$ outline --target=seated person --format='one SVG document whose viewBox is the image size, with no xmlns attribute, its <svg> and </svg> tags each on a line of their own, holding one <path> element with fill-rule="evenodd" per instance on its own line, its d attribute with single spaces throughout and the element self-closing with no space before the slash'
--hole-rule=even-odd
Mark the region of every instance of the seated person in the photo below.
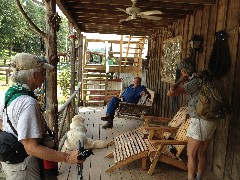
<svg viewBox="0 0 240 180">
<path fill-rule="evenodd" d="M 133 103 L 137 104 L 142 95 L 144 95 L 146 91 L 146 87 L 142 85 L 141 84 L 141 78 L 139 77 L 135 77 L 132 84 L 126 88 L 119 98 L 117 97 L 113 97 L 108 104 L 106 113 L 106 117 L 101 117 L 101 120 L 105 121 L 109 121 L 104 125 L 102 127 L 103 129 L 110 128 L 114 127 L 113 126 L 113 121 L 115 113 L 115 111 L 119 106 L 119 102 L 124 102 Z"/>
</svg>

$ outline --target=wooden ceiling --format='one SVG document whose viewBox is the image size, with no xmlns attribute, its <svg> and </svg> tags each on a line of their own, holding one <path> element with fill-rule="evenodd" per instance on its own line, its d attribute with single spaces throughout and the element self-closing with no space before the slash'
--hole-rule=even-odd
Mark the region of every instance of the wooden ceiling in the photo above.
<svg viewBox="0 0 240 180">
<path fill-rule="evenodd" d="M 140 35 L 149 35 L 156 30 L 167 26 L 180 19 L 184 19 L 188 15 L 193 14 L 195 10 L 201 10 L 206 5 L 211 5 L 216 3 L 216 0 L 137 0 L 136 7 L 140 8 L 141 12 L 146 11 L 159 10 L 164 14 L 153 15 L 163 18 L 160 20 L 151 20 L 143 18 L 139 18 L 129 21 L 125 21 L 122 23 L 119 22 L 120 20 L 125 19 L 130 16 L 127 13 L 120 10 L 117 8 L 125 9 L 132 6 L 132 0 L 57 0 L 57 4 L 58 6 L 66 16 L 70 22 L 74 23 L 74 27 L 82 32 L 93 33 L 111 34 Z"/>
</svg>

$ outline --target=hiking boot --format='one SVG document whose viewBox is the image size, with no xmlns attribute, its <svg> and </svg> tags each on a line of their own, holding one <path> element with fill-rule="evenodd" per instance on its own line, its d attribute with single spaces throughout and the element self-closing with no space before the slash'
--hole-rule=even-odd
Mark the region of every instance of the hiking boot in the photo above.
<svg viewBox="0 0 240 180">
<path fill-rule="evenodd" d="M 101 117 L 101 120 L 104 121 L 109 121 L 113 118 L 109 116 L 104 116 L 106 117 Z"/>
<path fill-rule="evenodd" d="M 108 121 L 105 125 L 102 126 L 103 129 L 112 128 L 113 126 L 113 122 L 112 121 Z"/>
</svg>

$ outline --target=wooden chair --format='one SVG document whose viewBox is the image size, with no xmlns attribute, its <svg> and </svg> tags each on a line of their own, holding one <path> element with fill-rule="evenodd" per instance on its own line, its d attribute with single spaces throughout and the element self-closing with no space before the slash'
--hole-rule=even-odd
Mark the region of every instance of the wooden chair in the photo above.
<svg viewBox="0 0 240 180">
<path fill-rule="evenodd" d="M 155 99 L 155 97 L 156 93 L 153 91 L 149 89 L 147 89 L 147 91 L 146 95 L 142 96 L 137 104 L 132 103 L 122 102 L 119 103 L 119 107 L 117 113 L 117 117 L 135 117 L 140 118 L 144 116 L 142 115 L 152 115 L 152 110 Z"/>
<path fill-rule="evenodd" d="M 155 138 L 153 137 L 160 139 L 167 139 L 173 134 L 169 132 L 165 132 L 162 134 L 157 132 L 151 131 L 147 131 L 151 129 L 151 127 L 155 127 L 159 125 L 162 126 L 162 125 L 166 125 L 169 127 L 177 128 L 180 127 L 181 124 L 185 122 L 189 115 L 188 116 L 188 111 L 187 106 L 182 106 L 171 120 L 171 118 L 158 117 L 152 116 L 144 116 L 144 126 L 142 127 L 141 128 L 144 134 L 150 138 L 151 139 Z"/>
<path fill-rule="evenodd" d="M 190 123 L 190 116 L 179 128 L 173 140 L 155 140 L 149 139 L 149 148 L 148 146 L 149 151 L 148 155 L 150 160 L 151 160 L 151 164 L 150 168 L 148 172 L 149 175 L 153 175 L 152 174 L 157 163 L 159 161 L 166 163 L 184 170 L 187 170 L 187 164 L 186 159 L 181 158 L 184 156 L 181 156 L 184 148 L 187 144 L 187 138 L 186 133 Z M 157 131 L 159 133 L 158 129 L 153 129 L 153 131 Z"/>
<path fill-rule="evenodd" d="M 146 161 L 148 156 L 149 150 L 149 146 L 152 151 L 154 146 L 151 146 L 149 142 L 152 137 L 156 137 L 152 134 L 157 132 L 160 134 L 165 134 L 162 139 L 164 139 L 171 136 L 170 135 L 177 132 L 178 128 L 174 127 L 164 126 L 160 126 L 160 125 L 156 127 L 152 126 L 152 124 L 145 124 L 151 120 L 155 120 L 160 121 L 161 118 L 157 118 L 152 116 L 150 117 L 148 116 L 144 126 L 127 132 L 120 135 L 115 138 L 114 139 L 115 148 L 113 152 L 108 153 L 105 157 L 114 157 L 114 163 L 116 163 L 105 171 L 107 172 L 111 172 L 118 168 L 123 166 L 129 163 L 139 159 L 142 159 L 142 169 L 146 171 Z M 187 108 L 185 107 L 179 110 L 179 111 L 170 122 L 169 125 L 174 126 L 174 125 L 178 125 L 180 126 L 186 120 Z M 143 132 L 143 128 L 144 129 L 150 133 L 148 137 L 149 138 L 143 138 L 146 136 L 146 132 Z M 163 122 L 167 122 L 168 118 L 162 118 Z M 157 137 L 160 138 L 160 136 Z M 179 120 L 180 122 L 177 121 Z"/>
</svg>

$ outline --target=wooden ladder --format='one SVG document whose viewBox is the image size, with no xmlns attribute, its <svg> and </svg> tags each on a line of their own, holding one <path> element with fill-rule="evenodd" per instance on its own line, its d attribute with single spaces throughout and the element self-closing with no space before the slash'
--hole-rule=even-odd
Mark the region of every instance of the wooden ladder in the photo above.
<svg viewBox="0 0 240 180">
<path fill-rule="evenodd" d="M 96 66 L 96 69 L 87 68 L 87 66 L 84 66 L 83 71 L 82 85 L 83 99 L 84 106 L 93 105 L 104 105 L 105 103 L 105 87 L 107 79 L 106 76 L 105 70 L 98 69 Z"/>
</svg>

